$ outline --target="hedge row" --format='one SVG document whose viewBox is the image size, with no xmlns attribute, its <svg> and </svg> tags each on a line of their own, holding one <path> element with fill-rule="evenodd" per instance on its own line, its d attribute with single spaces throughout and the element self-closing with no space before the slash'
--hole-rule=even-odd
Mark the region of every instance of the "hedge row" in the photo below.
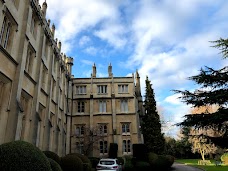
<svg viewBox="0 0 228 171">
<path fill-rule="evenodd" d="M 15 142 L 11 142 L 0 145 L 0 170 L 21 171 L 76 171 L 74 170 L 81 171 L 91 171 L 92 167 L 90 160 L 87 157 L 80 154 L 75 153 L 73 154 L 69 154 L 61 158 L 56 154 L 55 153 L 50 151 L 46 151 L 42 152 L 41 150 L 32 144 L 29 143 L 24 141 L 13 141 Z"/>
</svg>

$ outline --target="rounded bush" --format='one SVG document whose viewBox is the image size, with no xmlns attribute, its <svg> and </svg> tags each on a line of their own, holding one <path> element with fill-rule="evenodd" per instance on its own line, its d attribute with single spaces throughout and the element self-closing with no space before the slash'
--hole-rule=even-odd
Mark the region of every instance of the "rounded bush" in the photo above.
<svg viewBox="0 0 228 171">
<path fill-rule="evenodd" d="M 151 166 L 154 166 L 156 163 L 157 158 L 158 160 L 158 155 L 154 153 L 150 152 L 149 154 L 148 152 L 148 161 Z"/>
<path fill-rule="evenodd" d="M 158 157 L 155 162 L 155 165 L 153 167 L 157 169 L 161 169 L 164 170 L 169 168 L 170 166 L 169 167 L 169 162 L 167 157 L 163 155 L 158 155 Z"/>
<path fill-rule="evenodd" d="M 135 165 L 135 168 L 136 170 L 149 171 L 151 170 L 150 164 L 147 162 L 141 161 L 137 161 Z"/>
<path fill-rule="evenodd" d="M 50 158 L 48 158 L 49 162 L 51 166 L 52 171 L 62 171 L 61 166 L 54 160 Z"/>
<path fill-rule="evenodd" d="M 60 157 L 55 153 L 51 151 L 43 151 L 43 152 L 47 157 L 52 159 L 58 163 L 60 166 L 61 162 L 60 164 L 61 160 Z"/>
<path fill-rule="evenodd" d="M 66 155 L 74 155 L 78 157 L 82 160 L 83 163 L 90 163 L 90 161 L 88 157 L 84 155 L 77 153 L 71 153 Z"/>
<path fill-rule="evenodd" d="M 67 155 L 72 155 L 76 156 L 81 159 L 81 160 L 83 163 L 83 171 L 91 171 L 92 166 L 90 161 L 88 157 L 84 155 L 77 153 L 72 153 Z"/>
<path fill-rule="evenodd" d="M 48 159 L 41 150 L 32 144 L 29 143 L 24 141 L 14 141 L 12 142 L 11 142 L 0 145 L 0 170 L 21 171 L 51 171 L 51 166 L 48 160 Z"/>
<path fill-rule="evenodd" d="M 62 170 L 65 171 L 83 171 L 83 163 L 81 159 L 75 155 L 68 155 L 66 156 L 61 158 L 61 162 Z"/>
<path fill-rule="evenodd" d="M 171 167 L 173 164 L 175 159 L 174 156 L 170 155 L 166 155 L 165 157 L 166 157 L 168 162 L 168 166 Z"/>
</svg>

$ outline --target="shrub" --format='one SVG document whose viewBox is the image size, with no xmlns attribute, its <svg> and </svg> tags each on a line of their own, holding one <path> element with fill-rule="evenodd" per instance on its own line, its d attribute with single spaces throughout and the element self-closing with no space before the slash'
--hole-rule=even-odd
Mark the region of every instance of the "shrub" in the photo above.
<svg viewBox="0 0 228 171">
<path fill-rule="evenodd" d="M 151 169 L 150 164 L 148 162 L 142 161 L 137 161 L 135 166 L 135 170 L 139 171 L 138 170 L 146 171 L 150 171 Z"/>
<path fill-rule="evenodd" d="M 135 157 L 137 161 L 148 161 L 147 155 L 148 153 L 147 146 L 146 148 L 145 144 L 133 144 L 133 157 Z"/>
<path fill-rule="evenodd" d="M 51 166 L 48 160 L 48 159 L 40 149 L 29 143 L 24 141 L 15 141 L 11 142 L 0 145 L 0 170 L 21 171 L 51 171 Z"/>
<path fill-rule="evenodd" d="M 61 162 L 60 164 L 61 160 L 60 157 L 55 153 L 51 151 L 43 151 L 43 152 L 47 157 L 52 159 L 58 163 L 60 166 Z"/>
<path fill-rule="evenodd" d="M 134 167 L 132 163 L 132 157 L 130 156 L 125 156 L 124 159 L 125 157 L 124 171 L 133 171 L 134 169 Z"/>
<path fill-rule="evenodd" d="M 149 154 L 148 152 L 148 161 L 151 166 L 154 166 L 156 163 L 157 158 L 158 160 L 158 155 L 154 153 L 150 152 Z"/>
<path fill-rule="evenodd" d="M 121 157 L 117 157 L 119 164 L 124 165 L 124 159 Z"/>
<path fill-rule="evenodd" d="M 89 157 L 90 163 L 91 161 L 92 168 L 96 168 L 97 164 L 98 164 L 100 159 L 95 157 Z"/>
<path fill-rule="evenodd" d="M 166 155 L 165 157 L 166 157 L 168 162 L 168 166 L 171 167 L 173 165 L 175 158 L 174 157 L 170 155 Z"/>
<path fill-rule="evenodd" d="M 67 155 L 72 155 L 76 156 L 81 159 L 81 160 L 83 164 L 83 171 L 91 171 L 92 165 L 91 167 L 91 163 L 88 157 L 84 155 L 77 153 L 72 153 Z"/>
<path fill-rule="evenodd" d="M 151 167 L 158 169 L 165 170 L 169 168 L 170 168 L 168 158 L 166 156 L 162 155 L 158 155 L 158 157 L 155 161 L 155 164 Z"/>
<path fill-rule="evenodd" d="M 114 143 L 110 143 L 109 154 L 109 158 L 117 158 L 118 146 L 118 144 Z"/>
<path fill-rule="evenodd" d="M 226 165 L 228 165 L 228 153 L 224 153 L 221 157 L 221 161 Z"/>
<path fill-rule="evenodd" d="M 62 171 L 61 166 L 54 160 L 50 158 L 48 158 L 49 162 L 51 166 L 52 171 Z"/>
<path fill-rule="evenodd" d="M 75 155 L 68 155 L 66 156 L 61 158 L 61 164 L 63 171 L 83 171 L 83 163 L 81 159 Z"/>
</svg>

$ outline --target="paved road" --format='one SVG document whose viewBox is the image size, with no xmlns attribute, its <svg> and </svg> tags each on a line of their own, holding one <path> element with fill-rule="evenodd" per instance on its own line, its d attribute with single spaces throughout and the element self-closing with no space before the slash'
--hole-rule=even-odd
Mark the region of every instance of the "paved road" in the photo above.
<svg viewBox="0 0 228 171">
<path fill-rule="evenodd" d="M 172 171 L 202 171 L 204 170 L 200 169 L 194 167 L 188 166 L 187 165 L 178 163 L 174 163 L 172 166 Z"/>
</svg>

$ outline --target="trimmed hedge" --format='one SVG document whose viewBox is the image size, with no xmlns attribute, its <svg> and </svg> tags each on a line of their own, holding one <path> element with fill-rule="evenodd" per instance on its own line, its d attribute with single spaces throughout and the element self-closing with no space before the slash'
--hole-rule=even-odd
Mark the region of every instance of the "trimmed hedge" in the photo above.
<svg viewBox="0 0 228 171">
<path fill-rule="evenodd" d="M 133 157 L 136 158 L 137 161 L 148 161 L 147 155 L 148 153 L 147 146 L 146 148 L 145 144 L 133 144 Z"/>
<path fill-rule="evenodd" d="M 110 143 L 109 154 L 109 158 L 115 158 L 113 159 L 117 158 L 118 146 L 118 144 L 116 143 Z"/>
<path fill-rule="evenodd" d="M 83 171 L 83 163 L 81 159 L 75 155 L 68 155 L 66 156 L 61 158 L 61 166 L 63 171 Z"/>
<path fill-rule="evenodd" d="M 72 154 L 67 154 L 69 155 L 78 156 L 76 157 L 80 158 L 83 164 L 83 171 L 91 171 L 92 167 L 91 163 L 88 157 L 84 155 L 77 153 L 70 153 Z"/>
<path fill-rule="evenodd" d="M 48 158 L 49 162 L 51 166 L 52 171 L 62 171 L 62 169 L 60 165 L 54 160 L 50 158 Z"/>
<path fill-rule="evenodd" d="M 12 142 L 11 142 L 0 145 L 0 170 L 4 171 L 8 170 L 13 171 L 52 171 L 51 166 L 48 160 L 48 159 L 41 150 L 32 144 L 29 143 L 24 141 L 14 141 Z"/>
<path fill-rule="evenodd" d="M 61 162 L 61 158 L 55 153 L 51 151 L 43 151 L 43 152 L 47 157 L 52 159 L 58 163 L 60 166 Z"/>
</svg>

